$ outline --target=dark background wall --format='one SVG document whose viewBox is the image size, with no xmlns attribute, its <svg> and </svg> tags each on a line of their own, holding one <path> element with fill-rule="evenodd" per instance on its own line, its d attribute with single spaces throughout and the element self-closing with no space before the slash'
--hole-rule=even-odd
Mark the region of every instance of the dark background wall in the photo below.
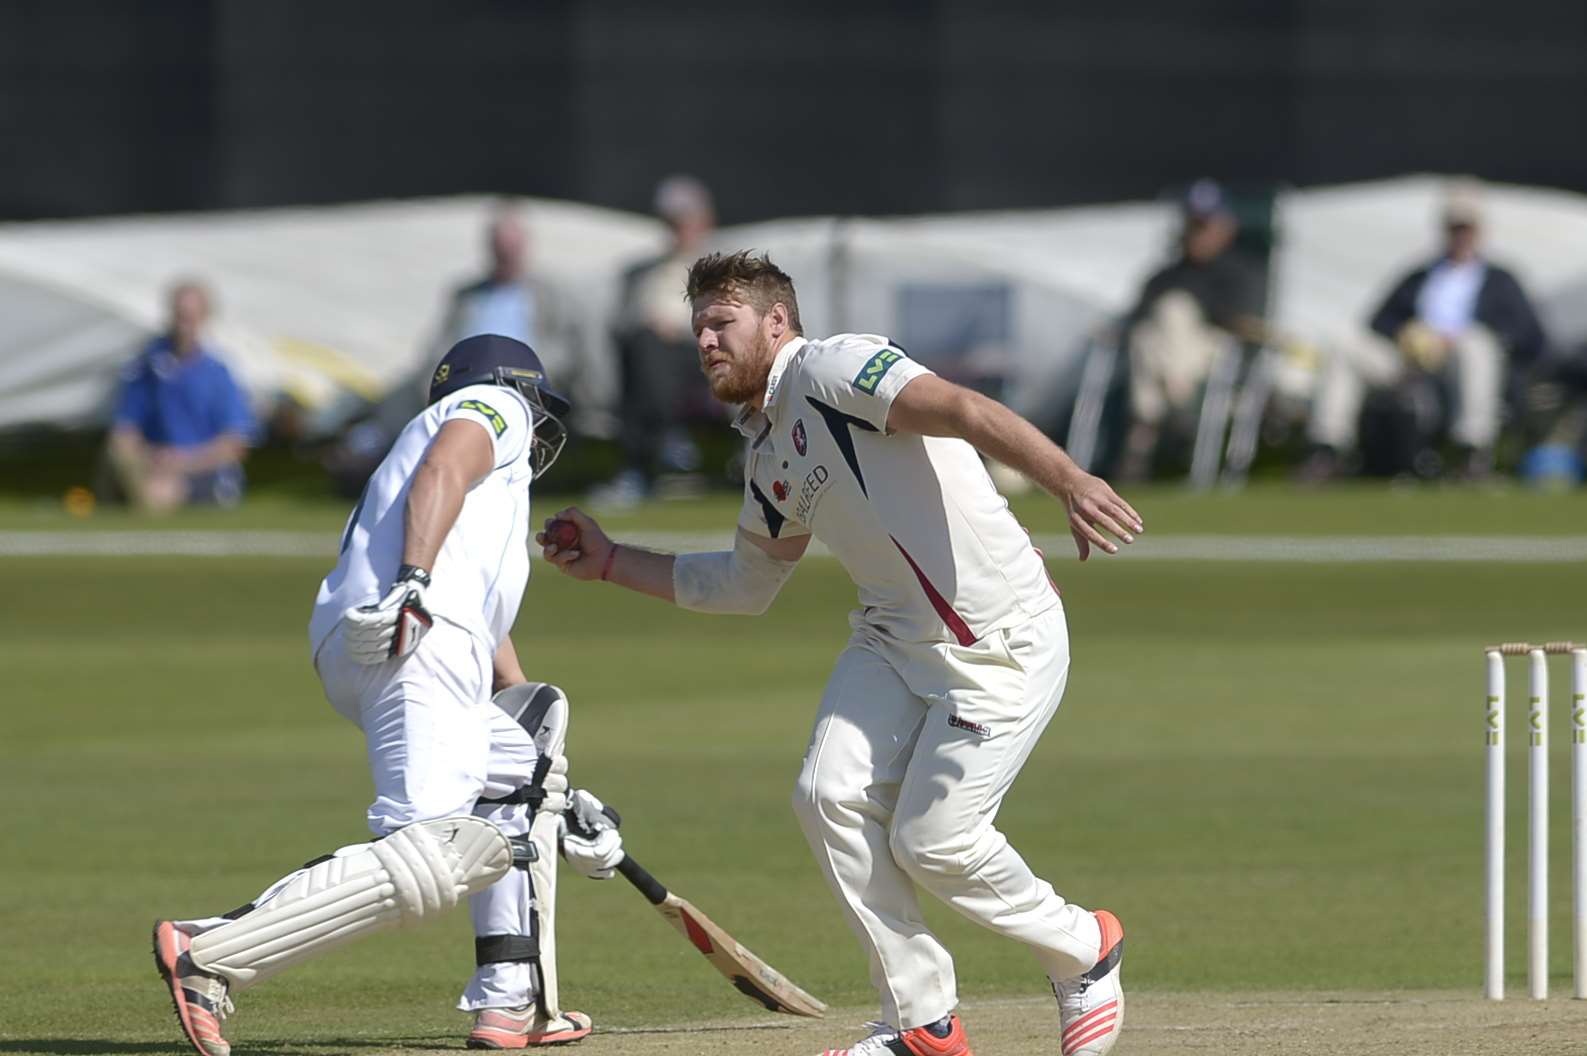
<svg viewBox="0 0 1587 1056">
<path fill-rule="evenodd" d="M 1587 139 L 1580 131 L 1587 94 L 1587 5 L 1580 0 L 1196 0 L 1075 4 L 969 0 L 666 4 L 650 0 L 521 0 L 329 2 L 302 0 L 8 0 L 0 6 L 0 216 L 13 218 L 286 204 L 471 191 L 518 192 L 643 209 L 659 175 L 691 170 L 714 185 L 727 221 L 820 212 L 888 213 L 1057 204 L 1148 196 L 1207 173 L 1236 182 L 1310 184 L 1418 171 L 1460 172 L 1587 191 Z"/>
</svg>

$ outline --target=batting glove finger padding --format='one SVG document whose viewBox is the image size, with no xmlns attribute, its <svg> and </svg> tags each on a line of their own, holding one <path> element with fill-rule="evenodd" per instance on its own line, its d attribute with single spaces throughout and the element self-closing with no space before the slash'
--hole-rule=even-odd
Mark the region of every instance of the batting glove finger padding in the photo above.
<svg viewBox="0 0 1587 1056">
<path fill-rule="evenodd" d="M 569 802 L 568 760 L 564 755 L 557 755 L 552 758 L 551 763 L 540 786 L 543 797 L 536 810 L 543 813 L 561 814 L 567 809 Z"/>
<path fill-rule="evenodd" d="M 424 593 L 430 582 L 429 573 L 412 566 L 403 566 L 389 592 L 377 603 L 349 609 L 345 615 L 344 643 L 348 654 L 357 662 L 371 665 L 406 656 L 414 650 L 433 624 L 433 618 L 425 604 Z"/>
<path fill-rule="evenodd" d="M 587 789 L 580 789 L 572 792 L 569 797 L 568 818 L 569 829 L 576 835 L 583 837 L 592 837 L 601 831 L 617 828 L 617 824 L 601 800 Z"/>
</svg>

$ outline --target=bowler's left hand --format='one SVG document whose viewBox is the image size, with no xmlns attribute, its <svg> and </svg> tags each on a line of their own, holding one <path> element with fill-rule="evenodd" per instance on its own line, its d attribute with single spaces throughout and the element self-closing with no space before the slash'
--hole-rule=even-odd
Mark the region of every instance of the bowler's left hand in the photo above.
<svg viewBox="0 0 1587 1056">
<path fill-rule="evenodd" d="M 1133 543 L 1135 535 L 1145 530 L 1140 515 L 1101 478 L 1082 471 L 1069 488 L 1065 497 L 1071 531 L 1076 543 L 1079 559 L 1087 561 L 1093 544 L 1109 555 L 1118 553 L 1118 545 L 1101 533 L 1104 529 L 1122 543 Z"/>
</svg>

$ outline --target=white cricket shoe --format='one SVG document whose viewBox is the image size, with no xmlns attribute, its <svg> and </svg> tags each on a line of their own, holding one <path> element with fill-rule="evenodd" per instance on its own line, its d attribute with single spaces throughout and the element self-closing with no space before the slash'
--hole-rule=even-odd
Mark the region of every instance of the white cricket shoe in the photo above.
<svg viewBox="0 0 1587 1056">
<path fill-rule="evenodd" d="M 200 1056 L 229 1056 L 230 1046 L 222 1035 L 220 1021 L 233 1010 L 227 981 L 220 976 L 197 969 L 189 955 L 192 938 L 172 921 L 156 921 L 153 934 L 154 954 L 157 968 L 167 984 L 175 1011 L 184 1035 Z"/>
<path fill-rule="evenodd" d="M 1115 915 L 1105 910 L 1097 910 L 1094 914 L 1102 933 L 1101 953 L 1095 966 L 1086 972 L 1068 979 L 1051 981 L 1059 1005 L 1061 1032 L 1060 1056 L 1103 1056 L 1113 1048 L 1123 1024 L 1124 998 L 1120 977 L 1124 936 L 1122 926 Z"/>
<path fill-rule="evenodd" d="M 582 1039 L 593 1031 L 590 1016 L 580 1012 L 569 1011 L 552 1018 L 545 1017 L 533 1004 L 515 1008 L 495 1008 L 483 1009 L 476 1013 L 473 1028 L 465 1044 L 469 1049 L 511 1049 L 564 1044 Z"/>
</svg>

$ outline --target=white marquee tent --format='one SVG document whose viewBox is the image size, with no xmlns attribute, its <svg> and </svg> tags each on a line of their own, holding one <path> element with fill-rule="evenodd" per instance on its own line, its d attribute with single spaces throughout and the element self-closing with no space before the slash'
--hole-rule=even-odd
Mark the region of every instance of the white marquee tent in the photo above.
<svg viewBox="0 0 1587 1056">
<path fill-rule="evenodd" d="M 216 342 L 258 400 L 288 391 L 310 405 L 325 405 L 340 391 L 374 395 L 414 373 L 431 355 L 444 289 L 480 268 L 483 226 L 494 199 L 467 197 L 279 210 L 0 225 L 0 428 L 38 422 L 86 425 L 102 418 L 120 364 L 161 320 L 165 288 L 179 275 L 202 276 L 220 295 Z M 882 220 L 818 218 L 775 221 L 722 230 L 719 246 L 767 249 L 799 282 L 803 318 L 810 333 L 852 329 L 886 333 L 928 362 L 945 355 L 966 356 L 958 365 L 1011 379 L 1010 400 L 1034 413 L 1070 374 L 1085 334 L 1128 308 L 1141 281 L 1161 260 L 1173 235 L 1174 210 L 1163 202 Z M 1279 329 L 1319 344 L 1361 320 L 1395 275 L 1436 248 L 1439 178 L 1415 177 L 1282 194 L 1276 206 L 1280 243 L 1273 270 L 1273 313 Z M 607 323 L 621 265 L 661 246 L 664 232 L 652 219 L 567 203 L 532 200 L 526 204 L 535 267 L 573 292 L 592 339 L 581 401 L 608 406 L 616 390 Z M 1543 310 L 1558 342 L 1587 339 L 1587 198 L 1563 192 L 1493 185 L 1485 194 L 1490 254 L 1514 268 Z"/>
<path fill-rule="evenodd" d="M 33 422 L 90 423 L 104 415 L 121 364 L 162 324 L 167 289 L 177 277 L 200 277 L 216 291 L 219 308 L 213 329 L 214 344 L 257 400 L 288 391 L 309 404 L 323 404 L 343 389 L 372 397 L 410 377 L 431 353 L 448 287 L 477 276 L 484 256 L 484 229 L 497 199 L 481 196 L 327 207 L 0 225 L 0 427 Z M 531 251 L 537 268 L 565 280 L 577 293 L 580 313 L 594 333 L 608 312 L 617 270 L 627 259 L 655 251 L 663 241 L 662 225 L 646 218 L 564 202 L 530 201 L 523 210 L 532 231 Z"/>
</svg>

